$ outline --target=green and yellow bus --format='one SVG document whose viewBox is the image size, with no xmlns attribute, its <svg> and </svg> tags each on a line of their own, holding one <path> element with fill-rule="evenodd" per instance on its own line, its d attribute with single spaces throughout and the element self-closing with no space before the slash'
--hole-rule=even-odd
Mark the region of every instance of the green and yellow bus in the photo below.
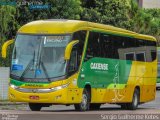
<svg viewBox="0 0 160 120">
<path fill-rule="evenodd" d="M 9 40 L 3 45 L 2 52 L 2 56 L 6 57 L 7 46 L 13 43 L 15 44 L 12 56 L 12 61 L 10 77 L 9 92 L 9 97 L 10 101 L 23 102 L 28 102 L 31 110 L 38 111 L 43 107 L 45 107 L 56 104 L 70 105 L 74 105 L 76 110 L 84 111 L 94 109 L 99 109 L 101 105 L 107 103 L 120 105 L 124 109 L 128 109 L 135 110 L 139 104 L 150 101 L 155 99 L 157 71 L 156 39 L 153 37 L 136 33 L 112 26 L 89 22 L 74 20 L 40 20 L 38 21 L 30 22 L 19 29 L 15 40 Z"/>
<path fill-rule="evenodd" d="M 156 88 L 159 89 L 160 89 L 160 47 L 157 47 L 157 56 L 158 62 L 158 66 L 157 70 L 158 68 L 158 72 L 157 75 L 158 73 L 157 77 L 157 81 Z"/>
</svg>

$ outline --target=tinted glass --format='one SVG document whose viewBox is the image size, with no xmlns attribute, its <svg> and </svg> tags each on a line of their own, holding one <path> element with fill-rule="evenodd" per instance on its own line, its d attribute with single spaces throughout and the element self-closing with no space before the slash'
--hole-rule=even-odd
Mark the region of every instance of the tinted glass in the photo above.
<svg viewBox="0 0 160 120">
<path fill-rule="evenodd" d="M 86 57 L 87 60 L 93 57 L 111 58 L 114 59 L 131 60 L 135 60 L 133 59 L 136 53 L 137 62 L 138 61 L 145 61 L 149 62 L 155 60 L 156 58 L 156 42 L 152 41 L 145 40 L 141 40 L 136 38 L 127 37 L 123 36 L 113 35 L 105 33 L 90 32 L 88 42 L 87 48 Z M 145 53 L 143 54 L 138 54 L 140 53 Z M 133 55 L 131 54 L 129 53 L 133 53 Z M 128 56 L 125 56 L 126 55 Z"/>
<path fill-rule="evenodd" d="M 134 60 L 134 53 L 130 53 L 126 54 L 126 59 L 129 60 Z"/>
<path fill-rule="evenodd" d="M 73 34 L 72 40 L 79 40 L 79 44 L 78 42 L 75 46 L 74 44 L 71 54 L 71 57 L 69 63 L 68 71 L 69 75 L 70 75 L 74 73 L 78 70 L 82 57 L 83 50 L 86 36 L 86 33 L 88 32 L 84 31 L 78 31 L 74 33 Z"/>
<path fill-rule="evenodd" d="M 145 54 L 143 53 L 137 53 L 136 56 L 136 60 L 139 61 L 145 61 Z"/>
<path fill-rule="evenodd" d="M 12 62 L 11 75 L 21 78 L 32 78 L 37 79 L 35 78 L 41 79 L 45 82 L 46 79 L 44 78 L 54 78 L 58 77 L 63 76 L 66 74 L 66 64 L 64 58 L 64 56 L 65 48 L 71 39 L 71 35 L 59 35 L 55 36 L 47 35 L 18 35 L 15 42 L 15 45 L 13 53 Z"/>
</svg>

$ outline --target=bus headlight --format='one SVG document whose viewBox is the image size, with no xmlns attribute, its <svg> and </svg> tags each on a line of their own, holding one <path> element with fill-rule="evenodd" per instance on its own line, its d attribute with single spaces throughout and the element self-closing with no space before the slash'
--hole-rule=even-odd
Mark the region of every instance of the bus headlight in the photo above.
<svg viewBox="0 0 160 120">
<path fill-rule="evenodd" d="M 11 84 L 10 83 L 10 87 L 14 89 L 20 88 L 18 86 Z"/>
</svg>

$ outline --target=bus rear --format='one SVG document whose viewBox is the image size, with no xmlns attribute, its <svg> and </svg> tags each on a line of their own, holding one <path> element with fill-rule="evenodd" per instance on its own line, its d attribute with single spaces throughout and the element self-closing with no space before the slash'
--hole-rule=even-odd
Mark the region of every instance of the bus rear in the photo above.
<svg viewBox="0 0 160 120">
<path fill-rule="evenodd" d="M 158 69 L 157 82 L 156 86 L 158 90 L 160 87 L 160 47 L 157 47 L 157 51 L 158 63 Z"/>
</svg>

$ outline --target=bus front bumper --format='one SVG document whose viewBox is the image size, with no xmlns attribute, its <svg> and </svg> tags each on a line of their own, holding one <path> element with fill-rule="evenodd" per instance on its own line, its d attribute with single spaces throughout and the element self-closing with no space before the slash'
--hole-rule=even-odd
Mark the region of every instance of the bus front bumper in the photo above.
<svg viewBox="0 0 160 120">
<path fill-rule="evenodd" d="M 60 104 L 66 104 L 67 102 L 67 88 L 60 89 L 56 91 L 50 92 L 40 93 L 36 93 L 33 89 L 33 92 L 22 92 L 15 89 L 10 86 L 9 89 L 9 97 L 10 101 L 17 102 L 21 102 L 36 103 L 45 103 Z"/>
</svg>

